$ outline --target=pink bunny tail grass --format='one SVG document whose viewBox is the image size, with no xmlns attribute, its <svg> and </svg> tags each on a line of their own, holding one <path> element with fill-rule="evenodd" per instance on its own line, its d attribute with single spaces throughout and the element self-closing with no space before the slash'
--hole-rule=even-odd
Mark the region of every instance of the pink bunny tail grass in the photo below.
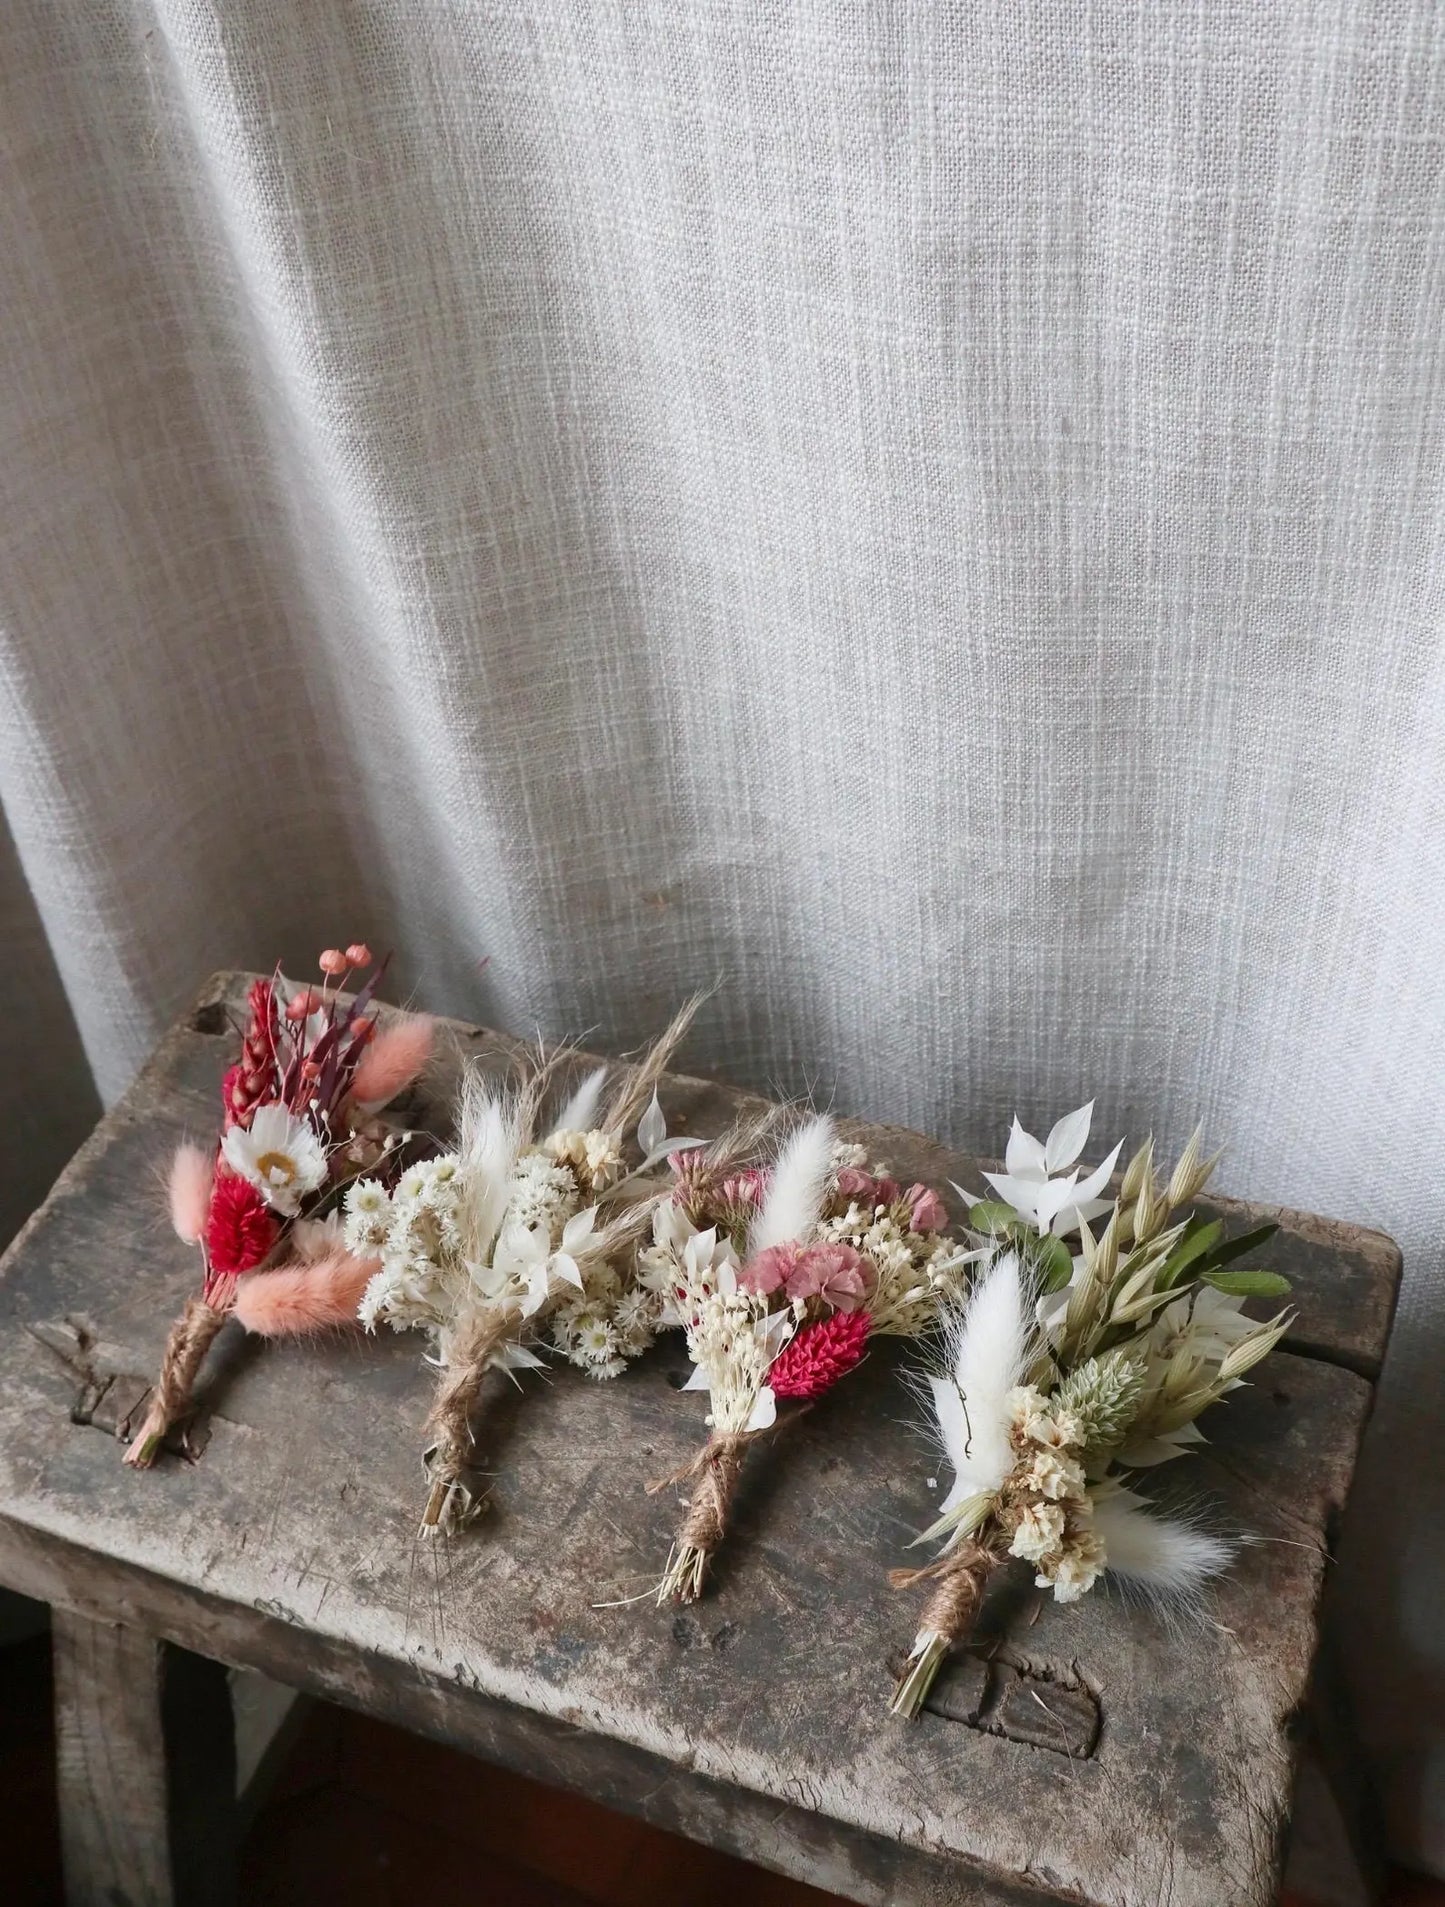
<svg viewBox="0 0 1445 1907">
<path fill-rule="evenodd" d="M 177 1147 L 170 1169 L 168 1187 L 171 1222 L 177 1235 L 188 1244 L 200 1244 L 206 1232 L 213 1181 L 213 1167 L 211 1157 L 195 1143 L 187 1141 Z"/>
<path fill-rule="evenodd" d="M 374 1108 L 384 1105 L 417 1079 L 430 1059 L 433 1045 L 434 1023 L 429 1015 L 408 1015 L 379 1029 L 362 1056 L 353 1081 L 352 1096 L 358 1104 Z"/>
<path fill-rule="evenodd" d="M 380 1269 L 380 1260 L 358 1258 L 344 1252 L 335 1252 L 312 1262 L 252 1274 L 237 1280 L 234 1314 L 247 1331 L 270 1338 L 304 1335 L 331 1328 L 356 1324 L 359 1302 L 371 1277 Z"/>
</svg>

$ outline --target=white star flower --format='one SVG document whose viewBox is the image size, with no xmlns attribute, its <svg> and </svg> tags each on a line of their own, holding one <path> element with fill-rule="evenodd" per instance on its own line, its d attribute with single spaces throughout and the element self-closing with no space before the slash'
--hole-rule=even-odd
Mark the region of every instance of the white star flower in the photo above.
<svg viewBox="0 0 1445 1907">
<path fill-rule="evenodd" d="M 232 1171 L 258 1188 L 270 1206 L 285 1216 L 295 1216 L 303 1196 L 319 1188 L 326 1179 L 326 1156 L 319 1140 L 308 1123 L 277 1103 L 258 1107 L 248 1128 L 233 1126 L 224 1137 L 221 1154 Z"/>
<path fill-rule="evenodd" d="M 345 1193 L 343 1201 L 345 1211 L 349 1214 L 361 1214 L 371 1218 L 387 1211 L 389 1203 L 388 1195 L 380 1182 L 374 1179 L 362 1178 L 354 1182 Z"/>
<path fill-rule="evenodd" d="M 1210 1364 L 1221 1364 L 1231 1348 L 1258 1328 L 1256 1322 L 1242 1314 L 1243 1299 L 1204 1286 L 1173 1301 L 1159 1313 L 1150 1332 L 1150 1357 L 1166 1364 L 1185 1346 L 1193 1357 Z"/>
</svg>

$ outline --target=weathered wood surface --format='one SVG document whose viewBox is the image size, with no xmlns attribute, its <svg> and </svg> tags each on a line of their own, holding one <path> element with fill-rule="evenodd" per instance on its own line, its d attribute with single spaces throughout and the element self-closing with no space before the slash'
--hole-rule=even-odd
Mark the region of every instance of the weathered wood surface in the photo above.
<svg viewBox="0 0 1445 1907">
<path fill-rule="evenodd" d="M 66 1897 L 69 1907 L 228 1907 L 235 1899 L 235 1771 L 226 1672 L 219 1662 L 174 1647 L 155 1634 L 103 1614 L 92 1619 L 60 1603 L 52 1613 L 59 1804 Z"/>
<path fill-rule="evenodd" d="M 177 1136 L 211 1130 L 227 1046 L 222 1000 L 239 1000 L 245 977 L 221 977 L 83 1151 L 6 1260 L 0 1278 L 0 1580 L 85 1613 L 110 1612 L 198 1650 L 391 1717 L 867 1903 L 995 1903 L 1053 1897 L 1116 1907 L 1230 1907 L 1273 1899 L 1327 1553 L 1348 1486 L 1393 1303 L 1399 1256 L 1381 1236 L 1290 1214 L 1278 1261 L 1294 1276 L 1304 1316 L 1297 1344 L 1212 1418 L 1209 1451 L 1161 1475 L 1258 1537 L 1217 1595 L 1213 1624 L 1181 1638 L 1102 1593 L 1061 1609 L 1012 1584 L 990 1602 L 987 1625 L 1008 1638 L 992 1665 L 965 1659 L 914 1728 L 887 1717 L 888 1661 L 911 1637 L 916 1600 L 889 1590 L 885 1572 L 931 1515 L 927 1461 L 888 1350 L 750 1462 L 713 1596 L 693 1610 L 657 1609 L 644 1595 L 664 1563 L 679 1506 L 641 1486 L 691 1455 L 703 1434 L 703 1400 L 675 1395 L 686 1354 L 671 1342 L 613 1385 L 565 1369 L 519 1394 L 496 1379 L 478 1427 L 484 1465 L 497 1476 L 493 1510 L 475 1529 L 441 1547 L 416 1542 L 421 1430 L 430 1388 L 415 1336 L 273 1348 L 225 1341 L 211 1369 L 205 1458 L 138 1476 L 122 1468 L 111 1430 L 136 1406 L 195 1265 L 164 1225 L 156 1173 Z M 912 1134 L 869 1129 L 869 1149 L 904 1175 L 971 1182 L 972 1163 Z M 674 1130 L 714 1131 L 742 1096 L 716 1085 L 679 1079 L 663 1092 Z M 504 1064 L 511 1042 L 456 1028 L 455 1049 Z"/>
</svg>

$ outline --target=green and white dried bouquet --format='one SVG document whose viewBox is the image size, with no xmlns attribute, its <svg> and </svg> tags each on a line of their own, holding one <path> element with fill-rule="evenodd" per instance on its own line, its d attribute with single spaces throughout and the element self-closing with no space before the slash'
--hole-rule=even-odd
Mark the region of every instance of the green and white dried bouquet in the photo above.
<svg viewBox="0 0 1445 1907">
<path fill-rule="evenodd" d="M 516 1083 L 501 1087 L 473 1067 L 462 1082 L 456 1147 L 407 1171 L 390 1194 L 373 1181 L 358 1182 L 346 1194 L 346 1247 L 382 1261 L 361 1299 L 359 1314 L 367 1329 L 426 1330 L 440 1374 L 424 1454 L 430 1485 L 421 1528 L 423 1536 L 460 1527 L 482 1506 L 466 1482 L 473 1456 L 472 1418 L 485 1377 L 492 1369 L 515 1373 L 542 1365 L 534 1347 L 553 1316 L 565 1307 L 575 1321 L 565 1340 L 566 1355 L 595 1377 L 609 1377 L 621 1370 L 620 1339 L 611 1325 L 595 1332 L 575 1325 L 582 1308 L 614 1308 L 631 1283 L 637 1244 L 650 1228 L 654 1207 L 672 1185 L 656 1168 L 666 1156 L 697 1142 L 668 1139 L 655 1087 L 696 1010 L 692 1002 L 636 1067 L 627 1069 L 609 1093 L 606 1066 L 590 1074 L 552 1117 L 543 1114 L 565 1053 L 541 1054 Z M 641 1112 L 635 1138 L 640 1161 L 627 1163 L 628 1131 Z"/>
<path fill-rule="evenodd" d="M 1272 1272 L 1230 1269 L 1277 1229 L 1270 1226 L 1227 1240 L 1222 1223 L 1186 1211 L 1212 1174 L 1196 1133 L 1166 1181 L 1155 1175 L 1152 1140 L 1130 1159 L 1116 1200 L 1103 1196 L 1121 1148 L 1083 1177 L 1078 1166 L 1091 1123 L 1092 1104 L 1062 1119 L 1042 1144 L 1014 1121 L 1003 1174 L 985 1174 L 996 1196 L 985 1201 L 956 1188 L 969 1204 L 979 1269 L 970 1299 L 946 1322 L 942 1368 L 925 1379 L 931 1417 L 953 1478 L 939 1518 L 919 1541 L 944 1539 L 938 1559 L 921 1570 L 893 1572 L 895 1587 L 928 1581 L 932 1590 L 891 1708 L 902 1716 L 916 1716 L 945 1656 L 972 1631 L 990 1577 L 1014 1557 L 1032 1567 L 1037 1585 L 1065 1603 L 1082 1597 L 1106 1570 L 1144 1595 L 1187 1603 L 1230 1562 L 1234 1545 L 1180 1518 L 1163 1515 L 1133 1488 L 1134 1472 L 1162 1464 L 1204 1441 L 1195 1420 L 1240 1383 L 1283 1337 L 1292 1314 L 1257 1323 L 1241 1312 L 1245 1298 L 1283 1296 L 1289 1281 Z"/>
</svg>

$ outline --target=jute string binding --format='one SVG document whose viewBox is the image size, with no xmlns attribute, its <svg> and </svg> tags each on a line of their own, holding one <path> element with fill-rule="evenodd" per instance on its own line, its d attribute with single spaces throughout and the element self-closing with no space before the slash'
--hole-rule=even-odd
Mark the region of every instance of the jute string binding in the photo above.
<svg viewBox="0 0 1445 1907">
<path fill-rule="evenodd" d="M 469 1327 L 462 1340 L 449 1351 L 446 1369 L 426 1424 L 432 1439 L 424 1455 L 431 1482 L 419 1534 L 430 1538 L 462 1527 L 485 1508 L 485 1498 L 479 1498 L 463 1483 L 475 1444 L 470 1422 L 485 1377 L 501 1347 L 515 1331 L 521 1313 L 512 1305 L 492 1307 Z"/>
<path fill-rule="evenodd" d="M 228 1309 L 216 1308 L 202 1298 L 191 1297 L 168 1334 L 160 1369 L 145 1419 L 122 1460 L 132 1467 L 147 1468 L 154 1464 L 167 1436 L 192 1414 L 194 1383 L 206 1355 L 229 1315 Z"/>
<path fill-rule="evenodd" d="M 999 1560 L 992 1551 L 976 1543 L 965 1542 L 930 1564 L 918 1569 L 897 1569 L 890 1572 L 890 1584 L 897 1589 L 907 1589 L 928 1581 L 936 1585 L 920 1617 L 919 1632 L 944 1636 L 952 1645 L 966 1638 L 976 1622 L 986 1585 Z"/>
</svg>

